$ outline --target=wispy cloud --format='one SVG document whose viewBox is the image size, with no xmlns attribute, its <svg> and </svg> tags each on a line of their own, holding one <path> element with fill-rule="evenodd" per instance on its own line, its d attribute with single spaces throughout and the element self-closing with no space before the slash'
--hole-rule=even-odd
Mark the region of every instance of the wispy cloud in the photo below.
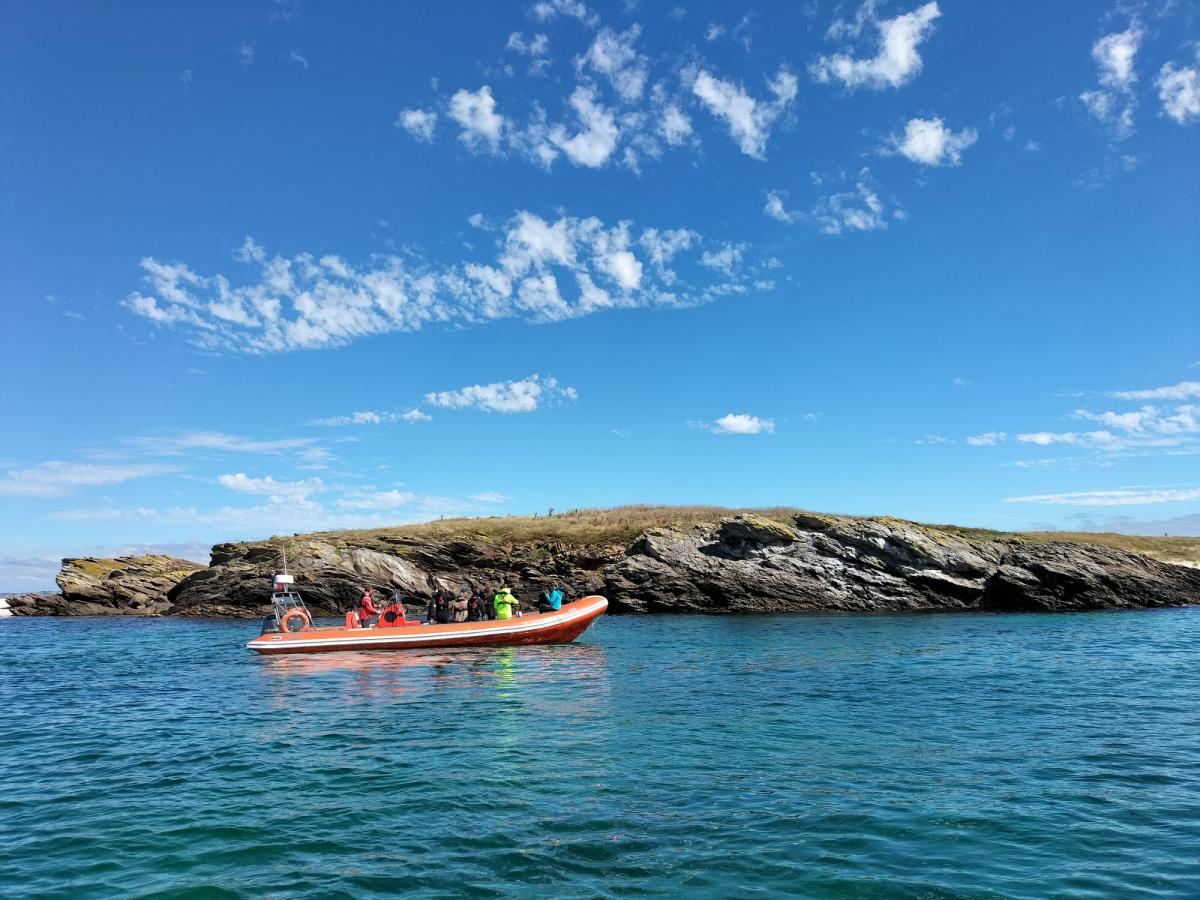
<svg viewBox="0 0 1200 900">
<path fill-rule="evenodd" d="M 327 426 L 343 426 L 350 425 L 354 426 L 379 425 L 403 421 L 412 424 L 429 421 L 432 417 L 418 408 L 411 408 L 405 411 L 374 411 L 368 410 L 356 411 L 348 415 L 330 417 L 314 420 L 308 424 Z"/>
<path fill-rule="evenodd" d="M 1125 488 L 1109 490 L 1096 490 L 1025 496 L 1005 498 L 1007 503 L 1029 503 L 1083 506 L 1127 506 L 1200 500 L 1200 488 Z"/>
<path fill-rule="evenodd" d="M 337 506 L 342 509 L 365 510 L 392 510 L 411 506 L 418 497 L 415 493 L 394 490 L 353 493 L 337 501 Z"/>
<path fill-rule="evenodd" d="M 1004 432 L 987 432 L 985 433 L 966 437 L 966 444 L 973 446 L 993 446 L 1007 440 L 1008 435 Z"/>
<path fill-rule="evenodd" d="M 289 499 L 297 500 L 306 498 L 313 494 L 326 490 L 327 486 L 318 478 L 292 482 L 275 480 L 272 476 L 257 478 L 248 476 L 244 473 L 218 475 L 217 482 L 223 487 L 241 493 L 270 497 L 281 503 Z"/>
<path fill-rule="evenodd" d="M 106 464 L 72 463 L 52 459 L 24 469 L 9 470 L 0 480 L 0 496 L 41 497 L 55 497 L 73 494 L 80 488 L 118 484 L 136 479 L 151 477 L 173 471 L 173 467 L 153 464 Z"/>
<path fill-rule="evenodd" d="M 199 451 L 212 451 L 226 453 L 270 454 L 303 449 L 315 443 L 313 438 L 292 438 L 273 440 L 262 440 L 219 432 L 197 431 L 174 436 L 142 436 L 129 439 L 126 443 L 140 451 L 167 456 L 187 454 Z"/>
<path fill-rule="evenodd" d="M 724 278 L 714 280 L 696 258 L 705 241 L 691 229 L 636 229 L 627 220 L 608 227 L 598 219 L 564 216 L 552 221 L 522 210 L 505 225 L 493 259 L 437 266 L 413 254 L 378 258 L 366 266 L 356 266 L 335 255 L 268 256 L 266 250 L 248 237 L 234 257 L 257 272 L 239 287 L 224 275 L 202 276 L 180 262 L 164 263 L 149 257 L 141 262 L 150 291 L 130 293 L 123 305 L 157 325 L 185 330 L 200 348 L 261 353 L 339 346 L 364 336 L 419 329 L 435 324 L 478 324 L 511 317 L 546 323 L 577 318 L 614 308 L 694 306 L 753 284 L 754 267 L 720 270 Z M 678 274 L 684 264 L 701 283 L 694 286 Z"/>
<path fill-rule="evenodd" d="M 796 213 L 786 208 L 786 192 L 775 190 L 768 190 L 766 194 L 766 200 L 763 210 L 764 215 L 784 223 L 792 223 L 796 217 Z"/>
<path fill-rule="evenodd" d="M 812 219 L 823 234 L 831 235 L 887 229 L 890 219 L 903 220 L 904 214 L 897 208 L 888 214 L 882 190 L 868 168 L 864 168 L 856 176 L 852 189 L 830 193 L 820 199 L 812 211 Z"/>
<path fill-rule="evenodd" d="M 692 92 L 712 114 L 725 123 L 730 135 L 744 154 L 760 160 L 765 159 L 766 146 L 773 126 L 796 97 L 798 89 L 797 78 L 782 66 L 775 76 L 768 82 L 767 87 L 772 96 L 770 100 L 755 99 L 738 83 L 717 78 L 704 69 L 697 72 L 692 83 Z"/>
<path fill-rule="evenodd" d="M 1092 116 L 1110 129 L 1115 140 L 1124 140 L 1134 133 L 1134 115 L 1138 102 L 1133 87 L 1137 80 L 1135 58 L 1145 33 L 1135 19 L 1125 31 L 1109 34 L 1097 40 L 1092 47 L 1092 56 L 1097 65 L 1099 87 L 1080 94 L 1080 99 Z"/>
<path fill-rule="evenodd" d="M 1181 382 L 1174 385 L 1145 389 L 1106 392 L 1107 397 L 1122 400 L 1149 400 L 1168 401 L 1168 405 L 1145 404 L 1133 409 L 1100 409 L 1077 408 L 1069 413 L 1071 419 L 1103 426 L 1092 430 L 1048 430 L 1017 432 L 1012 439 L 1018 444 L 1041 447 L 1068 446 L 1102 455 L 1138 453 L 1175 453 L 1200 451 L 1200 404 L 1177 402 L 1200 396 L 1200 382 Z M 1001 430 L 967 437 L 966 442 L 973 446 L 993 446 L 1008 441 L 1009 435 Z"/>
<path fill-rule="evenodd" d="M 523 380 L 500 382 L 484 385 L 474 385 L 455 390 L 430 393 L 425 396 L 425 402 L 432 406 L 447 409 L 475 409 L 487 412 L 510 413 L 527 413 L 535 411 L 544 403 L 577 400 L 577 393 L 573 387 L 559 385 L 558 381 L 552 377 L 543 378 L 535 373 Z"/>
<path fill-rule="evenodd" d="M 540 22 L 548 22 L 560 17 L 574 18 L 586 26 L 593 28 L 597 27 L 600 21 L 599 16 L 579 0 L 539 0 L 530 8 L 530 14 L 533 19 Z"/>
<path fill-rule="evenodd" d="M 1135 400 L 1184 400 L 1194 398 L 1200 398 L 1200 382 L 1192 381 L 1186 381 L 1171 385 L 1147 389 L 1140 389 L 1108 392 L 1107 396 L 1118 399 Z"/>
<path fill-rule="evenodd" d="M 929 2 L 915 10 L 882 21 L 875 16 L 876 0 L 865 0 L 853 22 L 837 19 L 831 26 L 827 36 L 832 39 L 859 39 L 865 30 L 875 35 L 873 56 L 859 57 L 851 50 L 818 58 L 809 69 L 813 78 L 820 83 L 835 81 L 852 90 L 861 87 L 876 89 L 897 88 L 912 80 L 921 70 L 923 62 L 917 48 L 932 33 L 934 21 L 941 15 L 937 2 Z"/>
<path fill-rule="evenodd" d="M 495 504 L 505 503 L 511 500 L 511 497 L 495 491 L 487 491 L 475 494 L 469 495 L 469 499 L 482 503 Z"/>
</svg>

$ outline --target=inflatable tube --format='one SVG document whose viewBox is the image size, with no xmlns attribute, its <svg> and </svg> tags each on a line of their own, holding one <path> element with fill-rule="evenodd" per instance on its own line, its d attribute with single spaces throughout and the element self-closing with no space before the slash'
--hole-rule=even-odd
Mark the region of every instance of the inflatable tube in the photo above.
<svg viewBox="0 0 1200 900">
<path fill-rule="evenodd" d="M 287 612 L 281 621 L 280 626 L 282 632 L 295 632 L 307 630 L 312 627 L 312 621 L 305 609 L 295 608 Z"/>
</svg>

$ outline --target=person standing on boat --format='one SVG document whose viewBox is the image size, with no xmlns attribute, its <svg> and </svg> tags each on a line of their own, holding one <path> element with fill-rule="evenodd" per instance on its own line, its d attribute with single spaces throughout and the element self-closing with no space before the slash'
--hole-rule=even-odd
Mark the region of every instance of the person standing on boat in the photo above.
<svg viewBox="0 0 1200 900">
<path fill-rule="evenodd" d="M 366 627 L 379 615 L 379 611 L 375 606 L 373 600 L 373 594 L 371 588 L 367 586 L 360 600 L 359 618 L 361 627 Z"/>
<path fill-rule="evenodd" d="M 468 618 L 469 608 L 469 590 L 464 589 L 459 591 L 453 600 L 451 607 L 451 620 L 455 623 L 465 622 Z"/>
<path fill-rule="evenodd" d="M 509 587 L 503 587 L 495 597 L 493 604 L 496 611 L 496 619 L 510 619 L 514 614 L 521 615 L 518 609 L 519 603 Z"/>
</svg>

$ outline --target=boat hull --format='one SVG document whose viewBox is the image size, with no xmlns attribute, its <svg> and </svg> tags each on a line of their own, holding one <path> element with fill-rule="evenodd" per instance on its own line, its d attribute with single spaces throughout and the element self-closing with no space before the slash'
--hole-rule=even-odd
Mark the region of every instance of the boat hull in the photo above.
<svg viewBox="0 0 1200 900">
<path fill-rule="evenodd" d="M 526 615 L 509 619 L 449 624 L 347 629 L 343 627 L 319 627 L 299 632 L 265 634 L 246 643 L 247 648 L 266 655 L 374 650 L 391 650 L 436 647 L 502 646 L 536 644 L 563 643 L 575 640 L 607 609 L 608 601 L 601 596 L 589 596 L 565 605 L 559 611 Z"/>
</svg>

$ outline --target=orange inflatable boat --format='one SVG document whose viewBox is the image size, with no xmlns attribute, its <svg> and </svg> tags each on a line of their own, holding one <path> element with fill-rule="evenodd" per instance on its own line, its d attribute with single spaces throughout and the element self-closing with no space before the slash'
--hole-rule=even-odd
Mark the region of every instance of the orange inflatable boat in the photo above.
<svg viewBox="0 0 1200 900">
<path fill-rule="evenodd" d="M 247 648 L 263 654 L 284 654 L 439 647 L 496 646 L 571 642 L 585 632 L 607 608 L 609 602 L 602 596 L 588 596 L 563 605 L 560 610 L 542 613 L 531 613 L 507 619 L 432 625 L 407 618 L 402 605 L 396 603 L 384 608 L 376 624 L 365 628 L 356 625 L 356 615 L 351 612 L 343 626 L 317 626 L 297 593 L 290 589 L 291 576 L 276 576 L 272 601 L 276 612 L 264 618 L 264 633 L 246 644 Z"/>
</svg>

